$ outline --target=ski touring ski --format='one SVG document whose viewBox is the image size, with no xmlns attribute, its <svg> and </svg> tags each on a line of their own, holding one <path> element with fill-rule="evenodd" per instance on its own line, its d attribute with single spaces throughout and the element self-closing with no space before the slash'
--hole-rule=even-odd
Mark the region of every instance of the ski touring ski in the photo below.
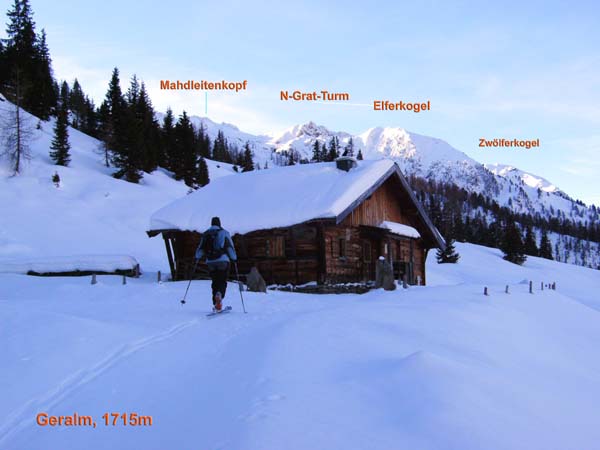
<svg viewBox="0 0 600 450">
<path fill-rule="evenodd" d="M 221 311 L 213 311 L 205 315 L 208 317 L 212 317 L 220 315 L 232 311 L 232 307 L 228 305 L 229 306 L 225 306 Z"/>
</svg>

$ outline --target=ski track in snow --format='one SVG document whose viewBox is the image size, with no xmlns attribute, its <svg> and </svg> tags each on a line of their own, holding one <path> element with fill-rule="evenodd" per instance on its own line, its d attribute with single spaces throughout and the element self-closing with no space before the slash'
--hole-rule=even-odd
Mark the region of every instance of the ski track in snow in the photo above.
<svg viewBox="0 0 600 450">
<path fill-rule="evenodd" d="M 146 337 L 132 343 L 125 344 L 93 366 L 86 369 L 78 370 L 53 389 L 38 397 L 31 399 L 20 408 L 10 413 L 4 426 L 0 427 L 0 446 L 16 434 L 33 425 L 31 418 L 35 416 L 37 411 L 47 411 L 54 407 L 81 387 L 94 380 L 109 369 L 133 354 L 156 343 L 167 340 L 187 329 L 199 323 L 200 319 L 194 319 L 175 326 L 161 333 Z"/>
</svg>

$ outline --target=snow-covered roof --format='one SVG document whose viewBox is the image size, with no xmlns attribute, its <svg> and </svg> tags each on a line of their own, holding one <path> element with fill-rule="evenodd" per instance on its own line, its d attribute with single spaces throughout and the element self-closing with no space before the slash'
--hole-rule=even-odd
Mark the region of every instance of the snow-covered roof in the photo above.
<svg viewBox="0 0 600 450">
<path fill-rule="evenodd" d="M 389 221 L 384 221 L 380 224 L 380 228 L 384 228 L 390 231 L 395 234 L 412 238 L 420 238 L 421 236 L 419 232 L 414 228 L 407 225 Z"/>
<path fill-rule="evenodd" d="M 336 218 L 358 198 L 394 167 L 393 160 L 384 159 L 369 161 L 361 161 L 357 167 L 347 172 L 337 169 L 335 163 L 321 163 L 272 168 L 267 170 L 254 171 L 225 177 L 212 181 L 206 186 L 162 208 L 152 215 L 150 223 L 150 230 L 166 230 L 171 229 L 197 231 L 202 232 L 208 227 L 213 216 L 219 216 L 223 225 L 232 234 L 238 233 L 243 234 L 257 230 L 289 226 L 314 219 L 329 218 Z"/>
<path fill-rule="evenodd" d="M 244 234 L 259 230 L 290 226 L 316 219 L 335 219 L 339 223 L 365 198 L 391 175 L 397 173 L 420 213 L 434 240 L 443 246 L 443 240 L 420 207 L 396 164 L 390 159 L 375 160 L 359 161 L 357 166 L 348 172 L 337 169 L 335 162 L 308 164 L 275 168 L 232 175 L 214 180 L 204 187 L 167 205 L 153 214 L 150 221 L 149 234 L 153 235 L 160 231 L 173 230 L 203 231 L 207 229 L 213 216 L 220 217 L 222 225 L 233 234 Z"/>
</svg>

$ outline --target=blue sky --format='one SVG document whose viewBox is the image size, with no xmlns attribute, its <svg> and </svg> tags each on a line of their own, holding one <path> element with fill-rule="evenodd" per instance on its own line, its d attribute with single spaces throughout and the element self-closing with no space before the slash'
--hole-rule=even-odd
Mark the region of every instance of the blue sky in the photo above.
<svg viewBox="0 0 600 450">
<path fill-rule="evenodd" d="M 212 120 L 232 123 L 249 132 L 269 132 L 312 120 L 331 129 L 358 133 L 374 126 L 399 126 L 414 132 L 443 139 L 478 161 L 510 164 L 545 177 L 576 198 L 599 204 L 600 146 L 600 5 L 596 2 L 395 2 L 253 2 L 231 1 L 130 2 L 109 0 L 98 2 L 31 0 L 38 28 L 46 28 L 56 77 L 72 80 L 75 76 L 98 103 L 104 96 L 112 67 L 120 67 L 124 89 L 133 72 L 146 82 L 156 108 L 163 111 L 169 104 L 177 114 L 184 109 L 194 115 L 204 115 L 204 94 L 197 92 L 160 92 L 159 79 L 249 80 L 249 90 L 241 94 L 209 94 L 208 115 Z M 281 102 L 278 95 L 281 89 L 322 90 L 350 93 L 351 105 Z M 373 99 L 431 101 L 432 111 L 424 113 L 372 111 Z M 478 148 L 479 138 L 540 139 L 541 149 Z M 5 1 L 4 12 L 12 2 Z"/>
</svg>

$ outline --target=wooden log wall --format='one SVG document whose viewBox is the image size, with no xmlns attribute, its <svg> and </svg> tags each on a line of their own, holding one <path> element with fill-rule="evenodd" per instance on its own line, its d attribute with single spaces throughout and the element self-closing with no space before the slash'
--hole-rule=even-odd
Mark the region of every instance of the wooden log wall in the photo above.
<svg viewBox="0 0 600 450">
<path fill-rule="evenodd" d="M 269 284 L 284 284 L 291 283 L 297 285 L 317 281 L 319 274 L 319 262 L 318 258 L 319 250 L 317 225 L 311 224 L 285 228 L 259 231 L 250 233 L 242 236 L 238 235 L 234 236 L 234 243 L 238 252 L 240 274 L 247 274 L 254 265 Z"/>
<path fill-rule="evenodd" d="M 325 262 L 326 266 L 325 283 L 340 283 L 362 281 L 364 276 L 363 266 L 363 250 L 358 228 L 354 227 L 330 226 L 325 228 L 324 235 Z M 340 253 L 340 247 L 344 247 L 343 257 Z"/>
</svg>

